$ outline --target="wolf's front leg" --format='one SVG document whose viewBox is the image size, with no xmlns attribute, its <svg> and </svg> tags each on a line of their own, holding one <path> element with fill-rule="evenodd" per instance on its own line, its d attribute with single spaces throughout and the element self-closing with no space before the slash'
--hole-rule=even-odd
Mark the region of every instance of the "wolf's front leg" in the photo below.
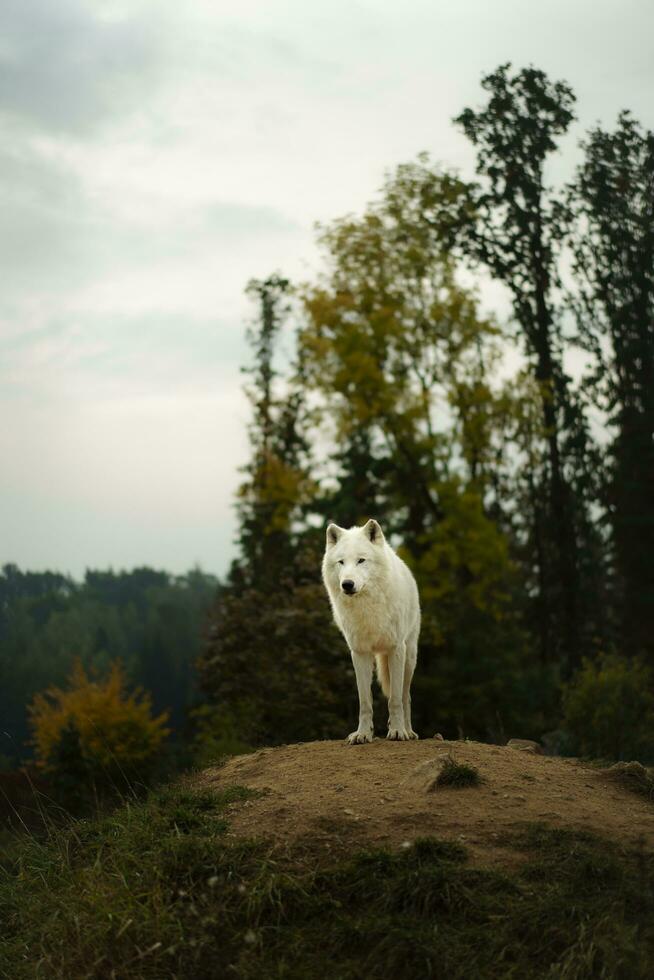
<svg viewBox="0 0 654 980">
<path fill-rule="evenodd" d="M 406 648 L 404 643 L 396 648 L 388 657 L 389 681 L 390 688 L 388 701 L 389 717 L 387 738 L 393 740 L 405 740 L 411 737 L 406 729 L 403 702 L 403 691 L 406 656 Z"/>
<path fill-rule="evenodd" d="M 351 654 L 356 676 L 359 699 L 359 722 L 357 730 L 349 735 L 347 740 L 351 744 L 365 743 L 373 741 L 372 703 L 371 689 L 373 668 L 373 660 L 372 656 L 361 655 L 352 650 Z"/>
</svg>

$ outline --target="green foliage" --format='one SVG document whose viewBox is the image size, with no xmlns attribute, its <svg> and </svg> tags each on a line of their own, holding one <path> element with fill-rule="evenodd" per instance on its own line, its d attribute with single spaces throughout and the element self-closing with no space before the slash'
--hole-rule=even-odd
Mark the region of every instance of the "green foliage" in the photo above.
<svg viewBox="0 0 654 980">
<path fill-rule="evenodd" d="M 596 662 L 584 661 L 583 667 L 564 689 L 563 698 L 564 724 L 575 740 L 575 750 L 586 757 L 625 760 L 654 760 L 654 670 L 642 659 L 628 660 L 612 655 L 605 655 Z"/>
<path fill-rule="evenodd" d="M 438 486 L 443 518 L 422 541 L 421 554 L 414 564 L 424 609 L 419 669 L 414 680 L 413 704 L 418 731 L 441 730 L 450 737 L 463 736 L 501 741 L 508 735 L 529 731 L 535 737 L 554 723 L 556 706 L 555 676 L 530 656 L 527 635 L 519 614 L 517 570 L 509 556 L 506 537 L 484 512 L 478 492 L 455 481 Z"/>
<path fill-rule="evenodd" d="M 331 974 L 344 980 L 429 977 L 542 980 L 553 976 L 577 980 L 647 980 L 654 968 L 654 864 L 651 855 L 626 851 L 615 843 L 585 833 L 529 827 L 501 843 L 521 855 L 516 870 L 504 874 L 467 867 L 465 850 L 452 842 L 424 839 L 405 849 L 365 851 L 321 861 L 319 854 L 276 852 L 264 843 L 230 842 L 224 837 L 226 805 L 247 799 L 247 791 L 236 789 L 219 794 L 191 791 L 183 786 L 167 788 L 100 821 L 80 821 L 61 831 L 52 830 L 47 841 L 26 840 L 17 848 L 12 864 L 0 872 L 0 973 L 19 980 L 121 977 L 127 980 L 152 980 L 163 977 L 196 980 L 232 975 L 244 978 L 323 978 L 327 962 Z"/>
<path fill-rule="evenodd" d="M 415 569 L 420 583 L 423 602 L 427 608 L 433 607 L 438 616 L 440 629 L 445 636 L 462 627 L 464 617 L 470 614 L 478 613 L 498 622 L 508 615 L 509 593 L 513 571 L 509 558 L 507 540 L 495 524 L 485 515 L 479 494 L 472 488 L 466 488 L 456 479 L 438 484 L 437 489 L 442 518 L 421 541 L 421 553 Z"/>
</svg>

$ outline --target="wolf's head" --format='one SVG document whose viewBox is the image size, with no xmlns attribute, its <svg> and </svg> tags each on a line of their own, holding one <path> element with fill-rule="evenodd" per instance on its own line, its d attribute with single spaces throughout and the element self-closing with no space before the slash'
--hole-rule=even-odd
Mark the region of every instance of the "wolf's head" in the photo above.
<svg viewBox="0 0 654 980">
<path fill-rule="evenodd" d="M 326 549 L 323 564 L 324 576 L 332 591 L 352 598 L 363 593 L 386 558 L 384 536 L 379 523 L 371 518 L 364 526 L 345 529 L 333 524 L 328 525 L 326 536 Z"/>
</svg>

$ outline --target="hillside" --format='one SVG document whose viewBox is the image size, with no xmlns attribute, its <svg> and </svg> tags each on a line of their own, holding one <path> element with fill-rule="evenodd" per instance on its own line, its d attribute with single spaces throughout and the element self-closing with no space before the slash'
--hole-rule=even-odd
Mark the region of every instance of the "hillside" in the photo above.
<svg viewBox="0 0 654 980">
<path fill-rule="evenodd" d="M 262 749 L 250 755 L 233 758 L 220 768 L 206 770 L 199 778 L 200 785 L 220 789 L 236 784 L 264 792 L 260 797 L 230 806 L 228 836 L 264 837 L 291 844 L 300 840 L 323 848 L 395 846 L 428 835 L 464 843 L 473 861 L 483 867 L 510 863 L 515 855 L 505 844 L 508 832 L 527 822 L 594 832 L 620 842 L 641 843 L 654 851 L 654 802 L 633 793 L 598 769 L 573 760 L 542 756 L 510 748 L 471 742 L 426 740 L 415 742 L 390 742 L 378 738 L 370 745 L 350 746 L 344 742 L 326 741 Z M 483 781 L 480 786 L 463 790 L 455 788 L 432 788 L 436 776 L 447 757 L 477 768 Z"/>
<path fill-rule="evenodd" d="M 378 742 L 352 748 L 341 742 L 315 742 L 262 750 L 131 799 L 104 817 L 50 824 L 44 836 L 24 835 L 0 862 L 0 976 L 18 980 L 217 980 L 325 980 L 417 980 L 650 980 L 654 973 L 654 804 L 647 781 L 638 797 L 605 772 L 574 762 L 469 742 Z M 464 765 L 477 768 L 483 782 L 464 788 L 433 787 L 439 773 L 462 774 Z"/>
</svg>

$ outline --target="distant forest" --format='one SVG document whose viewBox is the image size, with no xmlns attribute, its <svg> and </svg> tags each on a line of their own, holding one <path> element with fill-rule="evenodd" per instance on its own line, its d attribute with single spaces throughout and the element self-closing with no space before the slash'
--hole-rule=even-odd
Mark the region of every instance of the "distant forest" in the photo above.
<svg viewBox="0 0 654 980">
<path fill-rule="evenodd" d="M 122 661 L 130 687 L 141 687 L 150 693 L 155 711 L 169 710 L 172 725 L 179 738 L 188 723 L 187 711 L 199 697 L 194 663 L 200 652 L 207 611 L 216 591 L 217 579 L 196 569 L 179 578 L 146 567 L 127 572 L 87 571 L 83 583 L 56 573 L 23 572 L 14 565 L 5 565 L 0 574 L 0 769 L 31 757 L 27 709 L 34 695 L 53 685 L 64 686 L 77 658 L 93 676 L 104 676 L 112 660 Z"/>
</svg>

